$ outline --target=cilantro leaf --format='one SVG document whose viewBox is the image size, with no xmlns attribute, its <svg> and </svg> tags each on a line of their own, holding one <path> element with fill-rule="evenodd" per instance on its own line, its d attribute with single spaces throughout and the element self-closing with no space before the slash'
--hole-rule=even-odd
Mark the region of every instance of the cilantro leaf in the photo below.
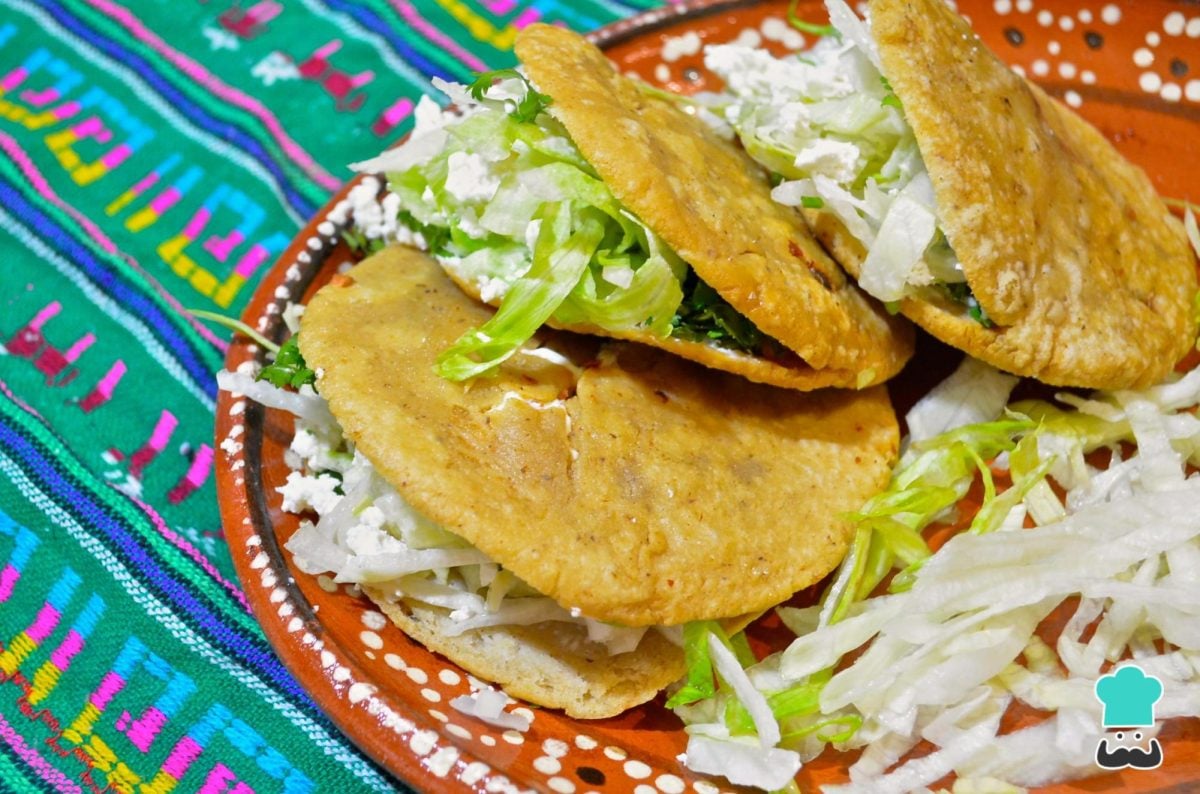
<svg viewBox="0 0 1200 794">
<path fill-rule="evenodd" d="M 553 102 L 549 96 L 538 92 L 525 76 L 515 69 L 510 68 L 489 71 L 479 74 L 467 89 L 475 100 L 482 101 L 487 90 L 493 86 L 496 81 L 507 79 L 519 79 L 526 85 L 525 97 L 515 103 L 515 108 L 508 114 L 515 120 L 521 122 L 531 122 Z"/>
<path fill-rule="evenodd" d="M 801 199 L 801 207 L 808 209 L 822 209 L 826 204 L 822 198 L 815 196 L 803 196 Z"/>
<path fill-rule="evenodd" d="M 988 329 L 995 327 L 995 323 L 988 316 L 985 310 L 974 296 L 968 284 L 964 283 L 956 283 L 943 285 L 951 298 L 957 302 L 966 306 L 968 315 L 982 326 Z"/>
<path fill-rule="evenodd" d="M 299 348 L 299 334 L 295 334 L 281 345 L 272 363 L 262 369 L 258 375 L 256 380 L 264 380 L 277 387 L 285 387 L 298 388 L 304 385 L 314 385 L 316 380 L 316 373 L 308 368 Z"/>
<path fill-rule="evenodd" d="M 790 25 L 801 32 L 818 37 L 831 36 L 840 37 L 840 32 L 831 24 L 823 25 L 819 25 L 805 21 L 797 15 L 796 10 L 798 4 L 798 0 L 791 0 L 787 12 L 787 19 Z"/>
<path fill-rule="evenodd" d="M 368 238 L 359 228 L 353 227 L 342 231 L 342 238 L 356 258 L 360 260 L 369 257 L 386 247 L 386 241 L 381 238 Z"/>
<path fill-rule="evenodd" d="M 712 341 L 726 347 L 747 352 L 758 353 L 766 338 L 754 324 L 730 305 L 710 286 L 698 278 L 693 271 L 689 273 L 684 285 L 684 298 L 673 320 L 672 335 L 694 341 Z"/>
</svg>

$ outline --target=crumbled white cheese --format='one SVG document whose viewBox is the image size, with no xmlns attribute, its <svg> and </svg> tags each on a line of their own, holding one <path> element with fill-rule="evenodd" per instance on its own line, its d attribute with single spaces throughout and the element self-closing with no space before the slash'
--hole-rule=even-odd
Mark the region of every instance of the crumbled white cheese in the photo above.
<svg viewBox="0 0 1200 794">
<path fill-rule="evenodd" d="M 323 474 L 309 476 L 296 472 L 290 472 L 284 485 L 276 489 L 283 497 L 281 508 L 284 512 L 301 513 L 312 509 L 321 516 L 332 509 L 342 497 L 334 491 L 341 484 L 337 478 Z"/>
<path fill-rule="evenodd" d="M 808 143 L 796 156 L 794 162 L 795 167 L 814 174 L 821 174 L 840 182 L 852 182 L 859 169 L 860 150 L 858 146 L 848 142 L 819 138 Z"/>
<path fill-rule="evenodd" d="M 461 202 L 488 202 L 495 196 L 500 184 L 499 178 L 494 175 L 486 159 L 481 155 L 473 153 L 454 152 L 447 159 L 448 170 L 445 185 L 446 192 Z"/>
</svg>

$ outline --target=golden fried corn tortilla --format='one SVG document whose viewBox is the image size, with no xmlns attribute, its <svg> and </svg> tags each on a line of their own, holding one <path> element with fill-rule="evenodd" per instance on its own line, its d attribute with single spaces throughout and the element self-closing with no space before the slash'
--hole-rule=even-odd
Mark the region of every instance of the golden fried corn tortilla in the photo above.
<svg viewBox="0 0 1200 794">
<path fill-rule="evenodd" d="M 480 325 L 491 312 L 462 294 L 425 254 L 395 246 L 373 257 L 313 298 L 302 321 L 301 349 L 345 434 L 417 511 L 474 545 L 538 591 L 590 618 L 628 626 L 672 625 L 762 611 L 823 577 L 838 564 L 848 545 L 850 524 L 839 516 L 854 510 L 886 483 L 899 441 L 896 421 L 885 390 L 800 392 L 759 385 L 641 346 L 557 334 L 540 348 L 529 346 L 501 366 L 498 375 L 461 384 L 442 379 L 433 372 L 434 356 L 466 329 Z"/>
<path fill-rule="evenodd" d="M 1004 65 L 942 0 L 870 0 L 871 31 L 892 89 L 901 101 L 933 182 L 942 229 L 961 262 L 971 291 L 997 327 L 988 329 L 969 317 L 964 308 L 930 288 L 902 303 L 902 312 L 938 338 L 1004 370 L 1056 385 L 1109 389 L 1145 387 L 1162 380 L 1190 348 L 1195 336 L 1196 264 L 1181 223 L 1168 212 L 1144 172 L 1124 159 L 1100 132 L 1063 105 Z M 835 258 L 857 276 L 867 252 L 830 213 L 805 213 Z"/>
<path fill-rule="evenodd" d="M 717 369 L 737 373 L 756 381 L 801 390 L 832 386 L 859 388 L 882 382 L 897 373 L 913 354 L 913 330 L 902 318 L 893 317 L 856 287 L 827 255 L 795 212 L 772 203 L 767 175 L 750 158 L 703 123 L 672 104 L 646 96 L 633 81 L 621 75 L 597 48 L 571 31 L 541 24 L 527 27 L 517 36 L 516 51 L 534 85 L 554 99 L 549 112 L 564 124 L 578 148 L 620 202 L 649 226 L 733 307 L 783 346 L 779 356 L 767 357 L 731 351 L 700 342 L 659 336 L 645 330 L 616 333 L 591 326 L 564 326 L 572 330 L 643 342 Z M 459 283 L 470 294 L 479 298 L 479 285 Z"/>
<path fill-rule="evenodd" d="M 382 588 L 367 586 L 362 590 L 404 633 L 482 679 L 498 684 L 508 695 L 547 707 L 563 709 L 569 716 L 580 719 L 598 719 L 613 716 L 649 700 L 686 672 L 683 651 L 657 632 L 647 632 L 636 650 L 612 656 L 601 646 L 588 642 L 583 626 L 564 623 L 489 627 L 455 635 L 448 611 L 420 603 L 405 601 Z"/>
</svg>

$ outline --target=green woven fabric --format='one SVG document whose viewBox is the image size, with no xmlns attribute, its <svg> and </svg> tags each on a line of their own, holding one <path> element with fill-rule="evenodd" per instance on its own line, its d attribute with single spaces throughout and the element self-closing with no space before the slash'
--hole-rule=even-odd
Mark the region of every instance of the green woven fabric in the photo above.
<svg viewBox="0 0 1200 794">
<path fill-rule="evenodd" d="M 185 307 L 238 315 L 260 278 L 301 226 L 349 175 L 346 163 L 373 155 L 408 131 L 415 101 L 436 77 L 461 81 L 475 71 L 509 65 L 515 32 L 533 21 L 553 21 L 584 31 L 657 3 L 652 0 L 480 0 L 257 0 L 0 0 L 0 472 L 0 791 L 387 791 L 399 785 L 342 737 L 276 659 L 246 608 L 222 537 L 213 482 L 213 411 L 226 334 L 191 321 Z"/>
</svg>

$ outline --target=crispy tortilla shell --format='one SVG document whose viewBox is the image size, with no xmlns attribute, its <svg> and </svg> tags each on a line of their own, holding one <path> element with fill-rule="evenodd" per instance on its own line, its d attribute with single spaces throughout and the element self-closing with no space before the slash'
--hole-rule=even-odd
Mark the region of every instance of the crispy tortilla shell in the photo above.
<svg viewBox="0 0 1200 794">
<path fill-rule="evenodd" d="M 542 341 L 585 367 L 579 372 L 528 352 L 518 353 L 494 376 L 459 385 L 435 376 L 432 360 L 466 329 L 484 323 L 491 312 L 458 291 L 432 260 L 419 252 L 394 246 L 371 258 L 314 296 L 302 320 L 301 345 L 306 361 L 320 372 L 318 387 L 349 438 L 418 511 L 472 543 L 542 593 L 590 617 L 625 625 L 671 625 L 764 610 L 823 577 L 842 559 L 851 528 L 840 516 L 856 509 L 887 482 L 899 441 L 896 420 L 885 390 L 798 392 L 759 385 L 641 346 L 554 333 Z"/>
<path fill-rule="evenodd" d="M 564 124 L 579 149 L 620 202 L 657 233 L 720 295 L 764 332 L 800 356 L 811 368 L 845 373 L 838 385 L 855 386 L 861 373 L 866 384 L 879 383 L 896 374 L 913 354 L 913 335 L 905 320 L 888 315 L 879 304 L 862 293 L 821 248 L 796 213 L 773 202 L 765 172 L 738 148 L 718 136 L 706 124 L 669 103 L 644 95 L 633 81 L 621 75 L 597 48 L 575 33 L 541 24 L 528 26 L 517 37 L 516 52 L 534 83 L 554 100 L 549 111 Z M 744 372 L 748 367 L 732 368 L 727 357 L 702 359 L 699 354 L 691 356 L 710 366 Z"/>
<path fill-rule="evenodd" d="M 588 324 L 564 324 L 551 319 L 546 323 L 551 328 L 636 342 L 660 349 L 711 368 L 740 375 L 754 382 L 803 391 L 825 388 L 862 388 L 876 383 L 882 379 L 878 376 L 861 377 L 859 372 L 831 369 L 815 369 L 793 354 L 780 360 L 772 360 L 754 354 L 672 336 L 660 336 L 645 329 L 615 331 Z M 447 268 L 447 274 L 466 293 L 477 300 L 483 300 L 478 283 L 459 278 L 451 268 Z M 501 298 L 494 298 L 489 305 L 499 306 Z"/>
<path fill-rule="evenodd" d="M 483 679 L 499 685 L 508 695 L 547 707 L 563 709 L 571 718 L 598 719 L 613 716 L 653 698 L 657 693 L 684 674 L 686 667 L 682 651 L 657 632 L 649 630 L 635 651 L 610 656 L 603 647 L 587 641 L 586 632 L 580 625 L 560 623 L 483 628 L 455 635 L 447 611 L 419 603 L 400 601 L 381 588 L 363 587 L 365 594 L 407 635 Z"/>
<path fill-rule="evenodd" d="M 872 30 L 887 76 L 911 123 L 934 186 L 943 230 L 960 259 L 974 296 L 1000 328 L 985 330 L 950 301 L 936 297 L 905 301 L 902 311 L 940 339 L 1005 370 L 1058 385 L 1109 389 L 1146 386 L 1162 380 L 1190 347 L 1195 335 L 1193 300 L 1197 290 L 1196 264 L 1180 222 L 1169 214 L 1144 172 L 1124 159 L 1094 127 L 1005 66 L 942 0 L 871 0 Z M 862 263 L 861 249 L 836 222 L 821 220 L 817 232 L 841 263 L 854 274 Z"/>
</svg>

